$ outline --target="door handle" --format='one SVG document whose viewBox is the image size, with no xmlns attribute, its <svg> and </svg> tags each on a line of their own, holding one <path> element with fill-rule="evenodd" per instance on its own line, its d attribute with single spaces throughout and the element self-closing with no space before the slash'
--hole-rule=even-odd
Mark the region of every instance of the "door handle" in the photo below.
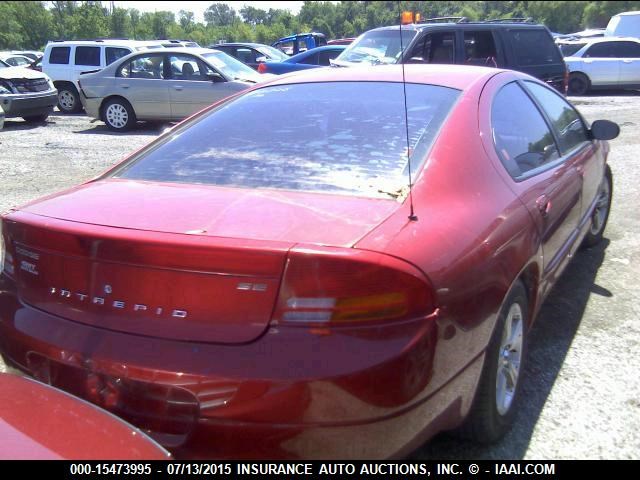
<svg viewBox="0 0 640 480">
<path fill-rule="evenodd" d="M 623 63 L 632 63 L 632 60 L 628 59 L 623 59 Z"/>
<path fill-rule="evenodd" d="M 543 217 L 546 217 L 550 211 L 552 206 L 551 202 L 547 196 L 543 194 L 536 200 L 536 206 L 538 210 Z"/>
<path fill-rule="evenodd" d="M 124 84 L 119 86 L 124 89 L 128 89 L 129 87 L 129 85 L 128 84 Z"/>
<path fill-rule="evenodd" d="M 180 86 L 175 86 L 174 89 L 178 91 L 182 91 L 184 87 Z"/>
</svg>

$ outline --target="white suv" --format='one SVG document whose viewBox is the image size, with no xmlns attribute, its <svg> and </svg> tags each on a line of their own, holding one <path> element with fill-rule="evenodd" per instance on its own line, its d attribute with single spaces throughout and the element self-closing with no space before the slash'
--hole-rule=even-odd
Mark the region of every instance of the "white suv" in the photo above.
<svg viewBox="0 0 640 480">
<path fill-rule="evenodd" d="M 46 45 L 42 62 L 42 71 L 52 79 L 58 91 L 58 109 L 64 113 L 75 113 L 82 110 L 82 106 L 78 92 L 78 81 L 82 73 L 93 72 L 101 69 L 120 58 L 138 50 L 163 47 L 159 42 L 111 39 L 104 40 L 82 41 L 56 41 L 50 42 Z"/>
</svg>

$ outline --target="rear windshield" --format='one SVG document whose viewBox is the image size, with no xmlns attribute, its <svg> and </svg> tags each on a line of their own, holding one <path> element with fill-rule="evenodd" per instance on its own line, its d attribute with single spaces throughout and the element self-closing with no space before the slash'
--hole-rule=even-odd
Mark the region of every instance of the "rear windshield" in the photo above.
<svg viewBox="0 0 640 480">
<path fill-rule="evenodd" d="M 219 185 L 232 187 L 298 190 L 387 198 L 399 196 L 408 183 L 407 148 L 403 87 L 401 83 L 379 82 L 329 82 L 264 87 L 223 105 L 141 153 L 113 175 L 125 179 Z M 414 172 L 419 168 L 460 91 L 442 86 L 406 84 L 411 165 Z"/>
<path fill-rule="evenodd" d="M 508 32 L 511 43 L 515 51 L 517 64 L 521 66 L 540 65 L 562 63 L 562 59 L 559 50 L 546 30 L 540 29 L 513 29 Z"/>
<path fill-rule="evenodd" d="M 349 47 L 336 59 L 344 61 L 356 63 L 385 64 L 396 63 L 400 60 L 401 54 L 401 42 L 399 30 L 374 30 L 365 33 L 348 46 Z M 417 33 L 415 30 L 402 29 L 402 49 L 406 49 Z"/>
</svg>

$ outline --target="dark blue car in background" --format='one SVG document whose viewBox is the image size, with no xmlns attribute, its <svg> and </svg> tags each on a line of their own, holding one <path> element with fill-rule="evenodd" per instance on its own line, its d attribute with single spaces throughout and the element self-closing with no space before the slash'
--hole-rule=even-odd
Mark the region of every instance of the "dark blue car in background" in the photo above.
<svg viewBox="0 0 640 480">
<path fill-rule="evenodd" d="M 259 64 L 258 71 L 262 73 L 283 74 L 305 69 L 316 68 L 330 65 L 330 60 L 336 58 L 346 47 L 346 45 L 328 45 L 305 51 L 280 62 L 270 61 Z"/>
</svg>

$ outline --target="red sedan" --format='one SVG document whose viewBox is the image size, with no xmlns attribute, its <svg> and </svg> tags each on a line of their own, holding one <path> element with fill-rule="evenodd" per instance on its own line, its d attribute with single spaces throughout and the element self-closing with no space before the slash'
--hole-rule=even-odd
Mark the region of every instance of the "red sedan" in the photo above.
<svg viewBox="0 0 640 480">
<path fill-rule="evenodd" d="M 0 348 L 6 361 L 19 369 L 101 405 L 148 432 L 179 457 L 260 458 L 366 458 L 404 455 L 438 432 L 460 426 L 480 441 L 494 441 L 508 429 L 516 412 L 527 333 L 545 297 L 581 243 L 591 245 L 602 238 L 611 202 L 612 178 L 605 159 L 619 127 L 605 119 L 589 125 L 565 99 L 540 81 L 521 73 L 481 67 L 406 65 L 406 84 L 400 65 L 363 69 L 323 69 L 278 79 L 223 101 L 188 119 L 97 179 L 7 212 L 1 220 L 6 253 L 0 282 Z"/>
</svg>

